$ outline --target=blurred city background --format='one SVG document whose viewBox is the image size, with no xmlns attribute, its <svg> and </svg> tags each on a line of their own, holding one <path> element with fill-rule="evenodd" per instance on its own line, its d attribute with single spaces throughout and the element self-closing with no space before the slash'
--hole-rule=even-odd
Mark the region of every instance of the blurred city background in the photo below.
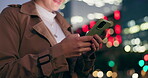
<svg viewBox="0 0 148 78">
<path fill-rule="evenodd" d="M 82 36 L 84 36 L 86 32 L 90 30 L 96 22 L 98 18 L 99 19 L 102 18 L 113 22 L 113 26 L 106 30 L 106 37 L 103 41 L 103 45 L 101 49 L 97 52 L 96 53 L 96 60 L 94 70 L 90 76 L 89 78 L 148 78 L 148 0 L 66 0 L 66 1 L 60 8 L 60 12 L 72 26 L 74 33 L 78 33 Z M 0 12 L 9 4 L 21 4 L 30 0 L 1 0 L 0 3 Z"/>
</svg>

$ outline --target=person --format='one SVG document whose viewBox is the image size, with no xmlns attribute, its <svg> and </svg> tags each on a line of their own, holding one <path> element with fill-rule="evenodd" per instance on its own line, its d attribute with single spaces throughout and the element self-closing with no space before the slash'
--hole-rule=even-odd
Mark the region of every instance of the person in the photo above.
<svg viewBox="0 0 148 78">
<path fill-rule="evenodd" d="M 71 31 L 71 27 L 61 14 L 58 12 L 60 5 L 65 1 L 63 0 L 32 0 L 20 5 L 10 5 L 1 12 L 0 17 L 0 37 L 1 35 L 0 42 L 0 78 L 87 78 L 91 71 L 93 70 L 95 58 L 95 51 L 97 51 L 102 41 L 101 37 L 97 35 L 91 36 L 81 36 L 80 38 L 79 34 L 73 34 Z"/>
</svg>

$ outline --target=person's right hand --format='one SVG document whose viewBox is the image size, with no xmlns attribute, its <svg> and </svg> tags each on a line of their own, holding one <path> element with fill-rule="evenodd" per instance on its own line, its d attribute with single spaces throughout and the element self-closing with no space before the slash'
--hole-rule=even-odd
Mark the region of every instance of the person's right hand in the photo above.
<svg viewBox="0 0 148 78">
<path fill-rule="evenodd" d="M 91 50 L 91 42 L 93 38 L 93 36 L 84 36 L 80 37 L 79 34 L 72 34 L 68 36 L 59 43 L 54 46 L 53 45 L 53 50 L 54 48 L 60 50 L 60 52 L 62 52 L 66 58 L 69 58 L 79 56 L 84 52 L 87 52 Z M 54 51 L 56 51 L 55 49 Z"/>
</svg>

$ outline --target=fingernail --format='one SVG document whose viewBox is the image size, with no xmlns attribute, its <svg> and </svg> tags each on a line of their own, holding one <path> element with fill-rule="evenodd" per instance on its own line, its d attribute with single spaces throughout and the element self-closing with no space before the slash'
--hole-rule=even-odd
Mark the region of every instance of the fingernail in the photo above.
<svg viewBox="0 0 148 78">
<path fill-rule="evenodd" d="M 80 37 L 79 33 L 78 36 L 79 37 Z"/>
</svg>

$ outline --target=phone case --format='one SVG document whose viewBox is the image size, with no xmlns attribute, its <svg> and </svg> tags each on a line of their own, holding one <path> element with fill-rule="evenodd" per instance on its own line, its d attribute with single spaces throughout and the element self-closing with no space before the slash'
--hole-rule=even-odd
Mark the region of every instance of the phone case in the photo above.
<svg viewBox="0 0 148 78">
<path fill-rule="evenodd" d="M 103 19 L 99 19 L 93 27 L 94 28 L 90 29 L 90 30 L 87 34 L 86 32 L 86 36 L 91 36 L 97 34 L 100 36 L 105 29 L 109 28 L 112 24 L 111 22 Z"/>
</svg>

